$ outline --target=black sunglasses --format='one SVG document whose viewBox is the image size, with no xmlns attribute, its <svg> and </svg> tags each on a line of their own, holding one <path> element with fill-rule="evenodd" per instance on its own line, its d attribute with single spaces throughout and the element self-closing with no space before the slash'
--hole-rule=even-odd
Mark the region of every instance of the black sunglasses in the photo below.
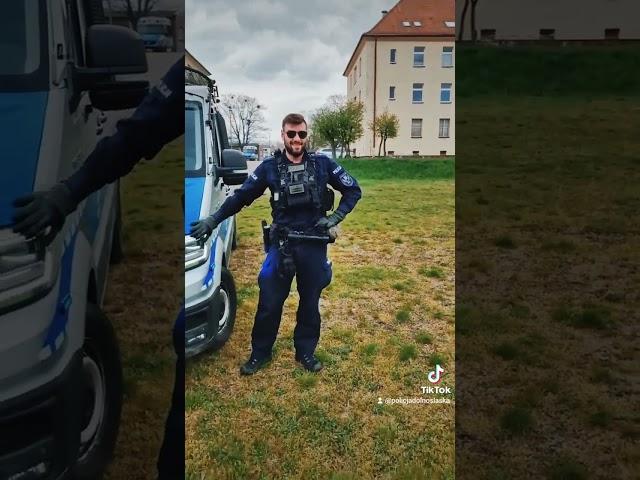
<svg viewBox="0 0 640 480">
<path fill-rule="evenodd" d="M 288 130 L 286 133 L 287 137 L 290 139 L 291 139 L 295 138 L 296 134 L 298 135 L 300 139 L 305 139 L 307 136 L 307 131 L 298 131 Z"/>
</svg>

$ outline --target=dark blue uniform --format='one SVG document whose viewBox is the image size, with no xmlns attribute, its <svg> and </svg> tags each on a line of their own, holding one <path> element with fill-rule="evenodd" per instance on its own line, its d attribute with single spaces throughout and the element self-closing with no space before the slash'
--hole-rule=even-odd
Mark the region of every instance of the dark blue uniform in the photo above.
<svg viewBox="0 0 640 480">
<path fill-rule="evenodd" d="M 184 133 L 184 57 L 181 57 L 149 93 L 131 116 L 118 122 L 116 134 L 101 140 L 78 171 L 65 181 L 71 192 L 73 199 L 78 203 L 95 191 L 129 173 L 142 158 L 151 159 L 167 144 Z M 171 408 L 166 423 L 165 434 L 158 461 L 159 479 L 173 479 L 184 478 L 184 332 L 185 324 L 184 305 L 181 310 L 174 325 L 173 342 L 177 357 L 174 389 Z"/>
<path fill-rule="evenodd" d="M 297 287 L 300 297 L 294 333 L 294 344 L 297 355 L 314 354 L 320 335 L 320 323 L 319 302 L 321 291 L 330 283 L 332 276 L 331 266 L 327 258 L 327 244 L 301 241 L 296 242 L 290 241 L 291 254 L 296 265 Z M 272 246 L 268 252 L 258 277 L 260 290 L 259 301 L 252 334 L 252 355 L 260 359 L 270 355 L 279 328 L 283 305 L 289 293 L 293 275 L 279 275 L 277 271 L 280 253 L 277 247 Z M 279 192 L 280 176 L 278 170 L 278 157 L 270 157 L 265 159 L 234 194 L 226 200 L 213 217 L 218 223 L 236 213 L 262 195 L 268 187 L 272 193 Z M 328 184 L 343 195 L 336 210 L 346 215 L 354 208 L 362 193 L 357 181 L 332 159 L 322 155 L 311 155 L 305 152 L 303 161 L 314 159 L 316 180 L 319 192 L 323 192 Z M 311 227 L 327 213 L 310 203 L 309 206 L 272 210 L 273 221 L 279 226 L 301 231 Z M 282 159 L 288 164 L 293 165 L 283 154 Z"/>
</svg>

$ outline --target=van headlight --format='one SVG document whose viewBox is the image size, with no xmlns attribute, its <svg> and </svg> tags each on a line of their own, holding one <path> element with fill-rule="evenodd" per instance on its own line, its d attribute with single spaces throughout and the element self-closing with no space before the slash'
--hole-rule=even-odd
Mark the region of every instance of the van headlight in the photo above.
<svg viewBox="0 0 640 480">
<path fill-rule="evenodd" d="M 54 246 L 46 247 L 39 241 L 27 241 L 23 236 L 13 233 L 10 229 L 0 230 L 0 312 L 23 303 L 31 301 L 45 294 L 52 288 L 56 281 L 59 267 L 59 260 Z"/>
<path fill-rule="evenodd" d="M 200 266 L 208 261 L 210 248 L 209 245 L 209 241 L 205 242 L 204 245 L 199 244 L 193 237 L 187 236 L 185 238 L 185 270 L 189 270 Z"/>
</svg>

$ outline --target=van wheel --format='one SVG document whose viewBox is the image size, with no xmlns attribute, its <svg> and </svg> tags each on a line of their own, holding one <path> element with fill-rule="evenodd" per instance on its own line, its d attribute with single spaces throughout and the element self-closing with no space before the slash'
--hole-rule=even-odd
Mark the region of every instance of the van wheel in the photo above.
<svg viewBox="0 0 640 480">
<path fill-rule="evenodd" d="M 120 190 L 119 186 L 116 193 L 117 197 L 116 206 L 116 217 L 114 222 L 112 244 L 110 258 L 110 264 L 114 265 L 119 263 L 123 260 L 124 256 L 122 229 L 122 214 Z"/>
<path fill-rule="evenodd" d="M 212 343 L 212 349 L 217 350 L 223 346 L 229 338 L 234 328 L 237 306 L 237 300 L 236 289 L 233 277 L 229 270 L 223 266 L 221 270 L 221 283 L 220 287 L 221 305 L 218 321 L 218 331 Z"/>
<path fill-rule="evenodd" d="M 95 304 L 87 303 L 86 327 L 82 361 L 85 397 L 82 414 L 82 421 L 79 456 L 72 473 L 72 480 L 87 480 L 101 478 L 112 456 L 118 434 L 123 396 L 123 383 L 120 353 L 115 333 L 111 324 L 102 311 Z"/>
</svg>

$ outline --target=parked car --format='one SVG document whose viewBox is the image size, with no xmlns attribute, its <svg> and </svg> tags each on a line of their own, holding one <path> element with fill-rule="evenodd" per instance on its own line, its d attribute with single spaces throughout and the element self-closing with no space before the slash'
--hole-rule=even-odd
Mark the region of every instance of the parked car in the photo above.
<svg viewBox="0 0 640 480">
<path fill-rule="evenodd" d="M 136 107 L 148 90 L 148 82 L 115 80 L 114 74 L 141 74 L 148 71 L 143 43 L 137 32 L 121 26 L 97 24 L 92 17 L 102 6 L 100 1 L 36 0 L 24 2 L 5 2 L 0 20 L 0 32 L 14 32 L 8 47 L 3 49 L 3 66 L 0 70 L 0 136 L 3 172 L 0 178 L 0 416 L 0 479 L 93 479 L 101 477 L 112 454 L 119 427 L 123 390 L 120 353 L 113 327 L 102 309 L 110 261 L 121 258 L 121 219 L 119 182 L 110 183 L 87 198 L 66 220 L 59 234 L 50 242 L 28 240 L 12 232 L 12 200 L 29 192 L 46 190 L 75 171 L 101 138 L 112 133 L 120 111 Z"/>
<path fill-rule="evenodd" d="M 247 162 L 241 151 L 223 148 L 228 145 L 224 120 L 216 107 L 217 89 L 207 77 L 201 76 L 207 85 L 188 83 L 185 87 L 185 298 L 186 319 L 185 353 L 188 358 L 205 351 L 222 347 L 231 335 L 235 321 L 237 300 L 234 279 L 229 267 L 232 251 L 236 245 L 236 216 L 228 218 L 217 227 L 206 241 L 198 242 L 189 235 L 190 224 L 215 212 L 232 191 L 231 186 L 242 184 L 247 177 Z M 197 71 L 191 70 L 191 78 L 197 77 Z"/>
<path fill-rule="evenodd" d="M 333 152 L 331 148 L 330 147 L 326 147 L 324 148 L 319 149 L 314 153 L 318 154 L 322 154 L 328 156 L 329 158 L 333 158 Z M 335 158 L 339 159 L 344 158 L 345 155 L 343 150 L 341 148 L 337 148 L 336 151 L 336 156 Z"/>
</svg>

